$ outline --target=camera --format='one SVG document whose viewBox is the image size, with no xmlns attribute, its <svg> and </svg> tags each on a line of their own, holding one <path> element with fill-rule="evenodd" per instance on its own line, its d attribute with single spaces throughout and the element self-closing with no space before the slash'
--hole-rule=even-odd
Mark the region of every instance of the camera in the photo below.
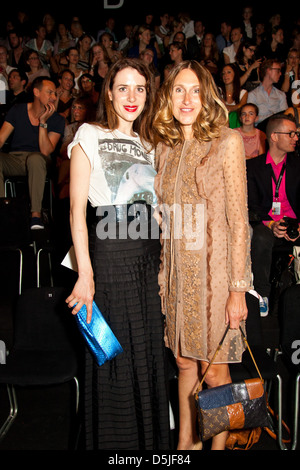
<svg viewBox="0 0 300 470">
<path fill-rule="evenodd" d="M 280 226 L 281 225 L 286 227 L 286 232 L 290 239 L 294 239 L 298 237 L 299 235 L 298 227 L 299 227 L 297 219 L 285 216 L 283 217 L 284 221 L 285 222 L 281 222 Z"/>
</svg>

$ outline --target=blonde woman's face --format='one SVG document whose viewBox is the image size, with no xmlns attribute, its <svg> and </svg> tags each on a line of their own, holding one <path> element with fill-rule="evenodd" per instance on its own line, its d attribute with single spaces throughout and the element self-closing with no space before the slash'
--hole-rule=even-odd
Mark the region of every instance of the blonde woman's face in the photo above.
<svg viewBox="0 0 300 470">
<path fill-rule="evenodd" d="M 174 82 L 172 93 L 172 98 L 173 114 L 176 120 L 180 123 L 186 139 L 189 139 L 193 137 L 193 133 L 192 126 L 196 121 L 202 107 L 200 96 L 200 84 L 197 75 L 191 69 L 183 69 L 178 74 Z"/>
</svg>

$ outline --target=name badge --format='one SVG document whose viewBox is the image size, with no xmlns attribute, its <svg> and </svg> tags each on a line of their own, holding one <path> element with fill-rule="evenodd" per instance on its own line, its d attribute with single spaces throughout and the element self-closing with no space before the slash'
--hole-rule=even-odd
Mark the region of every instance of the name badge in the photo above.
<svg viewBox="0 0 300 470">
<path fill-rule="evenodd" d="M 281 204 L 280 202 L 276 202 L 274 201 L 272 205 L 272 214 L 275 215 L 280 215 L 281 213 Z"/>
</svg>

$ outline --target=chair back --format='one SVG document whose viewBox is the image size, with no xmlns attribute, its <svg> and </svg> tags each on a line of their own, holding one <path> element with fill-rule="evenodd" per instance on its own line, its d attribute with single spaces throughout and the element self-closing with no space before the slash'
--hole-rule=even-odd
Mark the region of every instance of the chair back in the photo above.
<svg viewBox="0 0 300 470">
<path fill-rule="evenodd" d="M 253 295 L 247 292 L 246 295 L 246 301 L 248 310 L 248 314 L 246 323 L 246 327 L 247 339 L 251 347 L 252 346 L 261 346 L 263 343 L 262 327 L 260 314 L 259 303 L 258 299 Z"/>
<path fill-rule="evenodd" d="M 297 354 L 297 349 L 300 349 L 300 284 L 295 284 L 284 291 L 281 297 L 279 307 L 280 340 L 282 350 L 285 355 L 294 365 L 300 367 L 295 362 L 299 363 L 300 353 Z M 292 361 L 294 356 L 297 361 Z"/>
<path fill-rule="evenodd" d="M 76 326 L 75 321 L 65 302 L 67 295 L 66 289 L 59 287 L 42 287 L 38 288 L 31 288 L 24 290 L 22 294 L 18 297 L 14 318 L 14 349 L 29 350 L 52 351 L 61 350 L 69 351 L 73 349 L 75 345 Z"/>
<path fill-rule="evenodd" d="M 1 222 L 0 227 L 0 246 L 14 246 L 27 245 L 30 241 L 29 214 L 29 204 L 27 198 L 0 198 L 0 218 Z"/>
</svg>

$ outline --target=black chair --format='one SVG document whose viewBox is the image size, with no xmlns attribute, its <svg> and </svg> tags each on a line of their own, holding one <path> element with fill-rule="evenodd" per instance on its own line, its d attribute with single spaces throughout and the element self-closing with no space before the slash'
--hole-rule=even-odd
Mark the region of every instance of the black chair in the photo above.
<svg viewBox="0 0 300 470">
<path fill-rule="evenodd" d="M 7 357 L 6 364 L 0 366 L 0 384 L 6 384 L 10 406 L 10 412 L 0 431 L 0 442 L 4 437 L 16 418 L 18 410 L 16 395 L 16 387 L 31 387 L 39 386 L 44 387 L 61 384 L 73 381 L 75 385 L 75 395 L 74 418 L 77 418 L 79 398 L 78 363 L 77 353 L 75 345 L 78 341 L 74 318 L 70 313 L 65 303 L 66 293 L 65 288 L 52 287 L 28 288 L 18 297 L 14 320 L 14 333 L 13 346 Z"/>
<path fill-rule="evenodd" d="M 259 305 L 258 299 L 250 293 L 246 293 L 246 298 L 248 310 L 248 317 L 246 323 L 246 333 L 248 342 L 265 384 L 265 388 L 271 390 L 270 385 L 275 381 L 277 384 L 277 396 L 275 401 L 277 406 L 278 419 L 281 424 L 282 418 L 282 379 L 279 373 L 279 369 L 277 364 L 267 351 L 267 347 L 263 343 L 263 337 Z M 243 355 L 241 363 L 230 364 L 230 371 L 233 383 L 243 380 L 257 377 L 258 375 L 254 364 L 247 348 Z M 281 450 L 285 450 L 285 445 L 282 436 L 282 426 L 278 427 L 278 443 Z M 270 426 L 274 423 L 270 422 Z"/>
<path fill-rule="evenodd" d="M 5 191 L 5 197 L 9 196 L 14 198 L 18 196 L 18 192 L 17 188 L 20 184 L 24 186 L 23 191 L 25 194 L 28 190 L 28 180 L 27 176 L 10 176 L 5 179 L 4 183 Z M 52 177 L 50 174 L 47 174 L 45 181 L 44 200 L 49 206 L 50 217 L 53 217 L 53 199 L 54 185 Z"/>
<path fill-rule="evenodd" d="M 31 245 L 29 222 L 29 204 L 26 198 L 0 198 L 0 217 L 1 221 L 0 228 L 0 253 L 10 253 L 14 252 L 17 253 L 19 261 L 19 280 L 18 282 L 20 295 L 22 288 L 22 283 L 24 254 L 24 250 L 27 250 Z"/>
<path fill-rule="evenodd" d="M 293 403 L 293 437 L 290 450 L 296 450 L 297 445 L 298 431 L 299 397 L 300 369 L 300 314 L 300 284 L 296 284 L 286 289 L 282 295 L 279 305 L 280 337 L 281 353 L 281 357 L 287 367 L 293 382 L 294 390 L 294 396 L 290 403 Z"/>
</svg>

